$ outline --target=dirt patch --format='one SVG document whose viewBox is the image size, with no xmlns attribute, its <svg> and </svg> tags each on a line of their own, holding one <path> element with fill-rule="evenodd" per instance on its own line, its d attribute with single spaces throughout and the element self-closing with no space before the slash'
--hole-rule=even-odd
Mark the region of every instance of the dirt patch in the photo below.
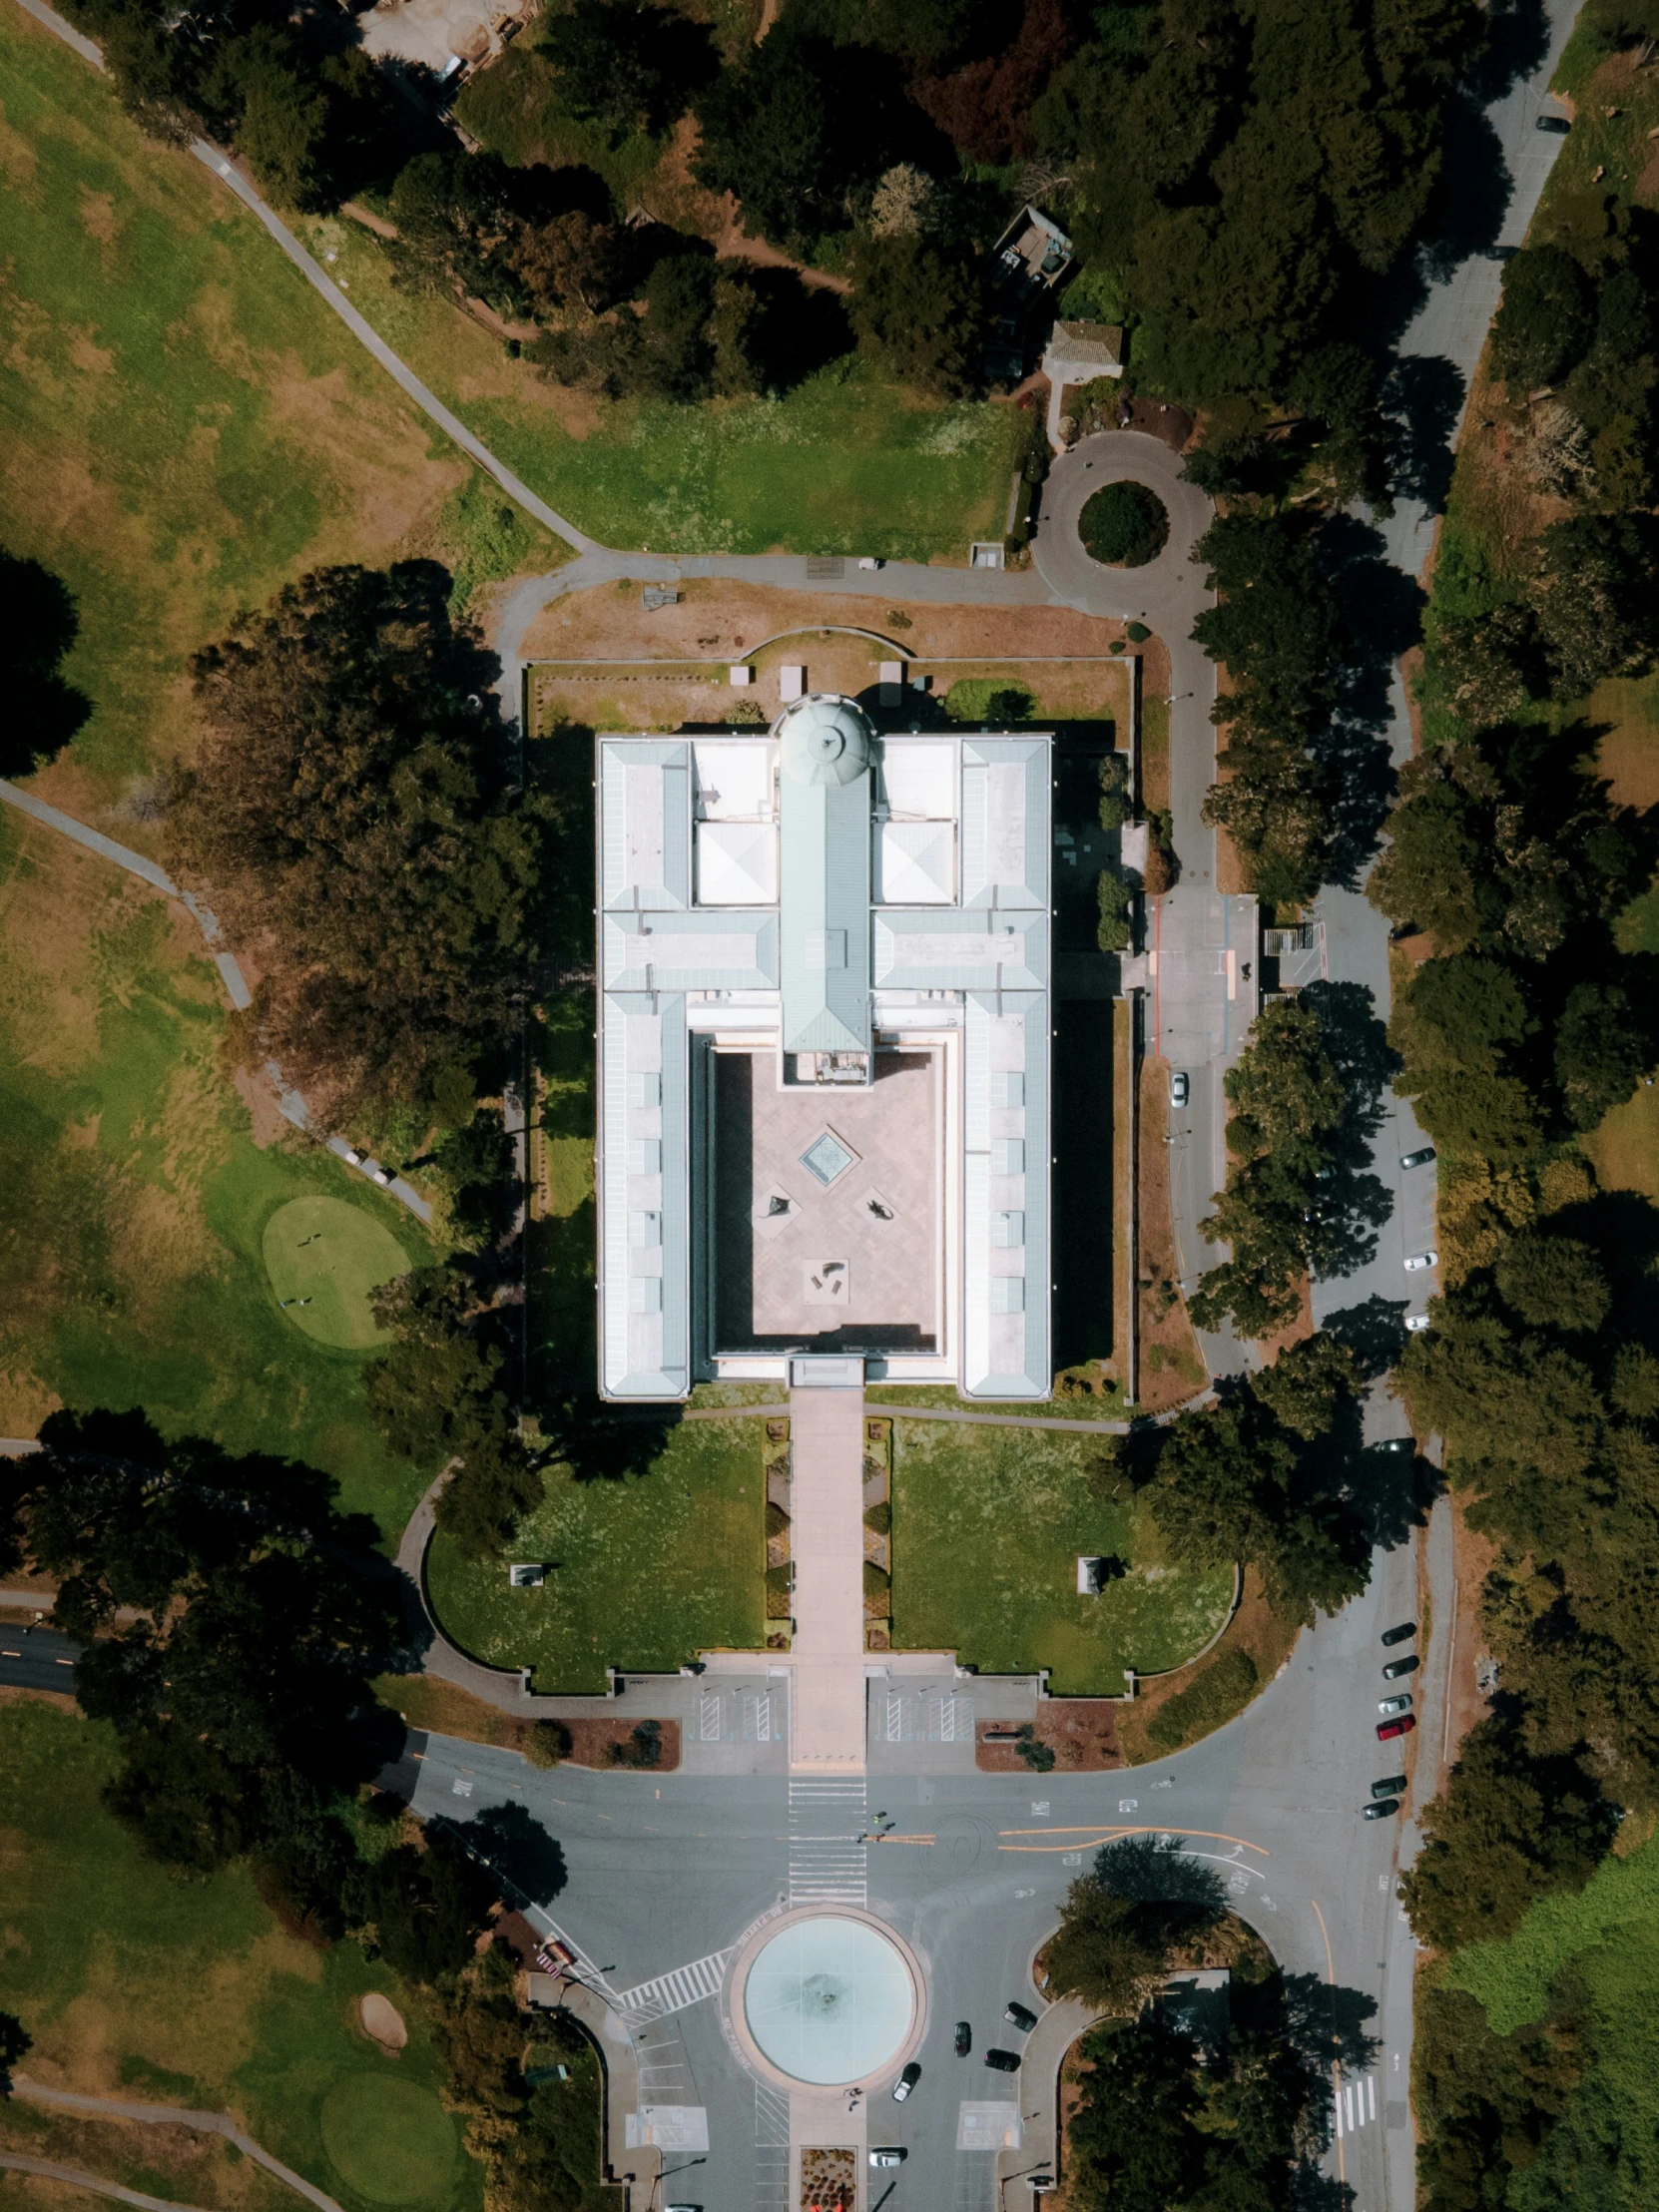
<svg viewBox="0 0 1659 2212">
<path fill-rule="evenodd" d="M 1054 1751 L 1056 1771 L 1093 1772 L 1118 1767 L 1124 1763 L 1117 1741 L 1117 1703 L 1094 1699 L 1042 1700 L 1033 1725 L 1034 1741 Z M 1018 1773 L 1031 1771 L 1012 1740 L 990 1740 L 988 1732 L 1005 1730 L 1008 1723 L 980 1722 L 976 1732 L 976 1768 L 986 1773 Z"/>
<path fill-rule="evenodd" d="M 1207 1386 L 1210 1379 L 1178 1286 L 1180 1270 L 1175 1248 L 1168 1167 L 1168 1148 L 1153 1136 L 1167 1113 L 1169 1062 L 1156 1056 L 1144 1060 L 1141 1069 L 1137 1187 L 1141 1281 L 1138 1287 L 1140 1366 L 1138 1406 L 1141 1411 L 1160 1412 L 1179 1405 Z"/>
<path fill-rule="evenodd" d="M 1486 1577 L 1496 1562 L 1499 1549 L 1493 1540 L 1468 1528 L 1464 1500 L 1454 1494 L 1448 1501 L 1453 1521 L 1455 1616 L 1450 1631 L 1446 1713 L 1438 1742 L 1430 1730 L 1420 1730 L 1409 1742 L 1419 1749 L 1414 1780 L 1418 1806 L 1438 1793 L 1467 1733 L 1489 1712 L 1487 1699 L 1478 1686 L 1477 1667 L 1487 1655 L 1479 1602 Z M 1419 1546 L 1419 1620 L 1427 1616 L 1426 1546 Z M 1445 1633 L 1445 1623 L 1431 1621 L 1432 1633 Z"/>
<path fill-rule="evenodd" d="M 252 1140 L 257 1149 L 267 1149 L 278 1142 L 289 1126 L 281 1116 L 274 1086 L 264 1074 L 245 1067 L 237 1067 L 232 1074 L 233 1085 L 249 1112 Z"/>
<path fill-rule="evenodd" d="M 361 1997 L 358 2008 L 360 2023 L 366 2034 L 384 2050 L 394 2053 L 406 2046 L 408 2039 L 408 2031 L 402 2016 L 388 1998 L 376 1991 Z"/>
<path fill-rule="evenodd" d="M 73 1714 L 77 1710 L 74 1697 L 68 1694 L 20 1686 L 0 1685 L 0 1705 L 20 1701 L 42 1701 L 64 1712 Z"/>
</svg>

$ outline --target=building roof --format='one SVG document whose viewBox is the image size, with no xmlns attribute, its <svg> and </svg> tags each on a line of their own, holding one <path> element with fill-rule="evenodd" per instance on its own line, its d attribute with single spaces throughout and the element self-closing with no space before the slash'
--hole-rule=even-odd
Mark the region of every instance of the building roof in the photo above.
<svg viewBox="0 0 1659 2212">
<path fill-rule="evenodd" d="M 779 973 L 784 1051 L 868 1051 L 870 1043 L 868 961 L 871 877 L 869 766 L 874 747 L 868 724 L 852 702 L 812 695 L 781 717 Z"/>
<path fill-rule="evenodd" d="M 1069 367 L 1097 367 L 1102 371 L 1121 368 L 1123 359 L 1123 327 L 1085 320 L 1058 320 L 1044 358 Z"/>
</svg>

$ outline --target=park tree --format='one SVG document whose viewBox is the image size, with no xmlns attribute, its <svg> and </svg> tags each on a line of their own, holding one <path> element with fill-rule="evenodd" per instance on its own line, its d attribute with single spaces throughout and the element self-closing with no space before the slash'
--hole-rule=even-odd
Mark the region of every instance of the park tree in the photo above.
<svg viewBox="0 0 1659 2212">
<path fill-rule="evenodd" d="M 452 1830 L 434 1825 L 428 1829 L 422 1851 L 403 1843 L 355 1866 L 345 1892 L 346 1916 L 371 1955 L 381 1955 L 406 1981 L 430 1986 L 459 1971 L 472 1956 L 497 1895 L 497 1885 Z"/>
<path fill-rule="evenodd" d="M 1127 2212 L 1159 2212 L 1196 2202 L 1205 2178 L 1205 2139 L 1198 2123 L 1205 2101 L 1198 2075 L 1196 2046 L 1152 2011 L 1126 2027 L 1093 2029 L 1082 2046 L 1087 2068 L 1080 2082 L 1081 2102 L 1067 2133 L 1085 2207 L 1125 2207 Z"/>
<path fill-rule="evenodd" d="M 1505 267 L 1500 304 L 1491 331 L 1491 363 L 1494 373 L 1523 388 L 1551 384 L 1571 368 L 1588 348 L 1596 324 L 1593 288 L 1578 260 L 1557 245 L 1523 247 Z"/>
<path fill-rule="evenodd" d="M 1583 980 L 1568 991 L 1555 1035 L 1554 1070 L 1568 1123 L 1580 1131 L 1594 1130 L 1610 1110 L 1632 1096 L 1659 1054 L 1659 1028 L 1650 989 L 1635 995 L 1619 981 Z"/>
<path fill-rule="evenodd" d="M 456 152 L 419 154 L 399 172 L 390 197 L 390 214 L 398 234 L 388 247 L 395 281 L 409 290 L 491 298 L 514 288 L 514 262 L 520 246 L 513 175 L 496 155 Z"/>
<path fill-rule="evenodd" d="M 1604 1855 L 1615 1825 L 1614 1811 L 1572 1760 L 1540 1760 L 1529 1755 L 1501 1715 L 1484 1720 L 1466 1737 L 1443 1794 L 1419 1816 L 1427 1841 L 1412 1868 L 1401 1878 L 1400 1895 L 1417 1938 L 1442 1951 L 1512 1934 L 1535 1899 L 1551 1892 L 1581 1888 Z"/>
<path fill-rule="evenodd" d="M 570 4 L 544 16 L 538 45 L 555 67 L 558 104 L 572 117 L 600 122 L 616 137 L 635 130 L 659 133 L 683 113 L 693 93 L 714 75 L 715 58 L 707 30 L 686 15 L 648 0 L 570 0 Z"/>
<path fill-rule="evenodd" d="M 0 547 L 0 693 L 7 699 L 6 730 L 0 738 L 0 777 L 26 776 L 55 757 L 84 724 L 91 712 L 91 702 L 60 673 L 81 629 L 75 599 L 61 579 L 34 559 L 14 555 Z"/>
<path fill-rule="evenodd" d="M 1097 1853 L 1092 1870 L 1072 1884 L 1063 1907 L 1060 1927 L 1045 1949 L 1050 1987 L 1120 2017 L 1133 2018 L 1168 1973 L 1174 1945 L 1213 1927 L 1223 1914 L 1220 1882 L 1177 1843 L 1166 1845 L 1145 1837 L 1107 1846 Z"/>
<path fill-rule="evenodd" d="M 473 1558 L 497 1555 L 523 1517 L 543 1496 L 544 1478 L 518 1433 L 517 1416 L 501 1382 L 505 1356 L 493 1332 L 494 1316 L 481 1302 L 465 1267 L 453 1262 L 412 1271 L 373 1294 L 375 1318 L 394 1340 L 367 1374 L 366 1392 L 371 1413 L 392 1449 L 422 1464 L 456 1462 L 435 1507 L 436 1522 Z"/>
<path fill-rule="evenodd" d="M 87 1646 L 76 1666 L 76 1695 L 87 1716 L 112 1724 L 122 1756 L 107 1799 L 157 1858 L 201 1874 L 250 1849 L 278 1874 L 302 1910 L 337 1910 L 337 1877 L 351 1850 L 335 1810 L 389 1756 L 397 1731 L 377 1715 L 368 1683 L 402 1639 L 397 1587 L 372 1548 L 372 1525 L 337 1511 L 332 1480 L 313 1469 L 262 1454 L 236 1456 L 202 1437 L 165 1441 L 141 1414 L 57 1412 L 45 1421 L 25 1503 L 32 1566 L 59 1579 L 58 1618 Z M 138 1617 L 100 1635 L 125 1607 Z"/>
<path fill-rule="evenodd" d="M 974 387 L 988 313 L 984 281 L 976 256 L 968 249 L 954 249 L 913 232 L 895 231 L 859 241 L 853 264 L 855 286 L 847 309 L 860 351 L 886 369 L 897 380 L 940 396 L 959 396 Z"/>
<path fill-rule="evenodd" d="M 1548 687 L 1535 620 L 1528 606 L 1506 603 L 1480 617 L 1441 622 L 1427 652 L 1436 696 L 1471 730 L 1485 730 L 1513 718 Z"/>
<path fill-rule="evenodd" d="M 1551 525 L 1538 541 L 1532 599 L 1556 694 L 1562 700 L 1578 699 L 1606 677 L 1637 675 L 1651 667 L 1659 640 L 1659 536 L 1650 516 L 1576 515 Z"/>
<path fill-rule="evenodd" d="M 431 562 L 406 562 L 384 572 L 342 567 L 310 573 L 194 660 L 194 689 L 209 729 L 196 766 L 183 780 L 169 830 L 180 873 L 202 890 L 236 941 L 254 951 L 267 971 L 255 1004 L 259 1031 L 288 1080 L 304 1087 L 313 1110 L 338 1115 L 369 1099 L 422 1101 L 446 1070 L 475 1067 L 510 1034 L 534 946 L 537 887 L 550 809 L 506 791 L 504 745 L 490 688 L 496 669 L 472 630 L 451 621 L 448 574 Z"/>
<path fill-rule="evenodd" d="M 1580 1240 L 1564 1236 L 1529 1233 L 1515 1237 L 1500 1256 L 1494 1272 L 1499 1293 L 1524 1324 L 1576 1334 L 1596 1331 L 1606 1317 L 1611 1297 L 1608 1281 L 1591 1247 Z"/>
<path fill-rule="evenodd" d="M 590 316 L 605 312 L 625 296 L 633 278 L 626 235 L 612 224 L 596 220 L 582 210 L 570 210 L 539 223 L 521 223 L 513 233 L 507 250 L 516 279 L 522 287 L 531 313 L 544 322 L 573 309 Z"/>
<path fill-rule="evenodd" d="M 33 2046 L 33 2038 L 16 2015 L 7 2011 L 0 2011 L 0 2100 L 12 2093 L 11 2071 L 17 2063 Z"/>
<path fill-rule="evenodd" d="M 723 71 L 695 100 L 701 140 L 693 169 L 699 183 L 736 194 L 747 227 L 793 254 L 811 255 L 821 237 L 847 228 L 845 201 L 849 189 L 872 182 L 890 167 L 896 149 L 877 85 L 850 49 L 835 47 L 798 27 L 788 12 L 741 66 Z"/>
</svg>

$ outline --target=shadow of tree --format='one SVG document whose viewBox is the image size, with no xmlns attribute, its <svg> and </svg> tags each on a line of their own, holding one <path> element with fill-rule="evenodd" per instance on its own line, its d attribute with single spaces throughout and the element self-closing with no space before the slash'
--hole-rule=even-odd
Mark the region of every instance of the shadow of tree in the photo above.
<svg viewBox="0 0 1659 2212">
<path fill-rule="evenodd" d="M 563 1848 L 521 1804 L 491 1807 L 469 1822 L 453 1824 L 460 1838 L 524 1903 L 546 1905 L 562 1893 L 568 1878 Z"/>
<path fill-rule="evenodd" d="M 1393 427 L 1392 489 L 1396 495 L 1416 499 L 1434 515 L 1443 512 L 1454 465 L 1453 445 L 1466 393 L 1465 378 L 1454 362 L 1442 355 L 1406 355 L 1397 360 L 1383 385 L 1382 406 Z"/>
<path fill-rule="evenodd" d="M 1312 1973 L 1286 1973 L 1279 1977 L 1283 2032 L 1308 2066 L 1322 2069 L 1336 2063 L 1351 2071 L 1363 2071 L 1373 2063 L 1381 2047 L 1381 2039 L 1367 2031 L 1367 2024 L 1378 2012 L 1377 1999 L 1363 1991 L 1329 1983 Z"/>
<path fill-rule="evenodd" d="M 1408 1300 L 1390 1301 L 1375 1293 L 1367 1302 L 1330 1314 L 1323 1325 L 1326 1332 L 1353 1352 L 1360 1375 L 1368 1382 L 1376 1381 L 1397 1364 L 1407 1342 L 1404 1321 Z"/>
<path fill-rule="evenodd" d="M 1337 596 L 1347 649 L 1338 674 L 1338 696 L 1331 722 L 1310 741 L 1310 754 L 1326 767 L 1334 793 L 1335 833 L 1325 868 L 1326 881 L 1357 889 L 1377 851 L 1381 830 L 1394 795 L 1395 781 L 1388 734 L 1393 716 L 1392 686 L 1399 657 L 1420 637 L 1423 596 L 1420 587 L 1387 559 L 1382 533 L 1353 515 L 1336 516 L 1319 532 L 1320 555 Z"/>
<path fill-rule="evenodd" d="M 81 627 L 75 601 L 66 584 L 36 560 L 18 557 L 0 548 L 0 697 L 5 701 L 4 734 L 0 736 L 0 776 L 10 779 L 27 775 L 57 756 L 90 718 L 93 702 L 59 675 L 60 665 L 75 643 Z"/>
</svg>

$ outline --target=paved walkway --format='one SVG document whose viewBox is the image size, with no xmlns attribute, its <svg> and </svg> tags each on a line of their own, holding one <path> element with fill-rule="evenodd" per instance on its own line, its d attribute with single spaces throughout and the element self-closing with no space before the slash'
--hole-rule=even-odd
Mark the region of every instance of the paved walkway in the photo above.
<svg viewBox="0 0 1659 2212">
<path fill-rule="evenodd" d="M 862 1509 L 863 1393 L 859 1387 L 810 1387 L 791 1390 L 791 1548 L 795 1569 L 792 1683 L 791 1773 L 798 1776 L 862 1774 L 865 1764 L 865 1692 L 862 1589 L 863 1541 Z"/>
<path fill-rule="evenodd" d="M 53 2181 L 101 2195 L 147 2212 L 201 2212 L 197 2208 L 150 2196 L 106 2180 L 82 2170 L 16 2153 L 0 2151 L 0 2168 Z"/>
<path fill-rule="evenodd" d="M 21 2074 L 11 2076 L 13 2093 L 24 2100 L 58 2110 L 99 2118 L 123 2119 L 147 2125 L 182 2126 L 196 2131 L 218 2134 L 291 2190 L 307 2199 L 317 2212 L 343 2212 L 337 2202 L 269 2153 L 227 2114 L 152 2104 L 138 2100 L 104 2097 L 46 2087 Z M 158 2201 L 117 2192 L 111 2185 L 96 2185 L 131 2202 L 146 2204 Z"/>
</svg>

